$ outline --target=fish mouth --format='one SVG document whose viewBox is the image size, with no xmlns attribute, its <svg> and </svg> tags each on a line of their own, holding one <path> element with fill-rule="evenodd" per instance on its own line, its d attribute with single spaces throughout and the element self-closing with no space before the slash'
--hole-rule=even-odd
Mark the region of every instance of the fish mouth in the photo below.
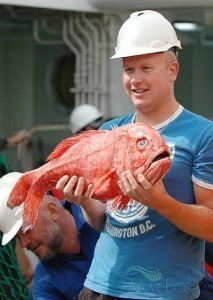
<svg viewBox="0 0 213 300">
<path fill-rule="evenodd" d="M 149 168 L 152 163 L 156 162 L 165 158 L 169 158 L 168 157 L 170 158 L 170 153 L 168 151 L 164 150 L 163 152 L 156 156 L 150 164 L 148 168 L 147 169 Z"/>
<path fill-rule="evenodd" d="M 146 170 L 144 173 L 145 176 L 148 181 L 152 184 L 153 184 L 163 177 L 168 171 L 170 167 L 171 163 L 170 154 L 169 150 L 164 148 L 163 149 L 161 148 L 155 154 L 150 156 L 148 160 L 146 166 L 147 164 Z"/>
</svg>

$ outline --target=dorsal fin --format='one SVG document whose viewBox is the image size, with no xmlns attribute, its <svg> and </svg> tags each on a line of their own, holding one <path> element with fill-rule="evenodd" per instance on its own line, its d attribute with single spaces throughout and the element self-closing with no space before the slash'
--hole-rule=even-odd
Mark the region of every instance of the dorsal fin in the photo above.
<svg viewBox="0 0 213 300">
<path fill-rule="evenodd" d="M 109 132 L 106 130 L 89 130 L 76 135 L 77 136 L 70 137 L 66 139 L 61 141 L 55 148 L 49 156 L 48 155 L 47 161 L 49 161 L 51 160 L 59 157 L 64 153 L 71 147 L 77 143 L 81 142 L 84 140 L 96 135 L 103 134 L 103 132 Z"/>
</svg>

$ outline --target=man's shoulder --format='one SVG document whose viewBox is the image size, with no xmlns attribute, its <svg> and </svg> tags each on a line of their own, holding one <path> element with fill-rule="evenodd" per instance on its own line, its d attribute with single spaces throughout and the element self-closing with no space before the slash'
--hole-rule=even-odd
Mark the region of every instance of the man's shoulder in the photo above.
<svg viewBox="0 0 213 300">
<path fill-rule="evenodd" d="M 134 114 L 135 113 L 131 113 L 117 118 L 115 118 L 106 122 L 102 125 L 100 129 L 109 130 L 111 130 L 117 127 L 119 127 L 123 125 L 128 124 L 133 122 Z"/>
<path fill-rule="evenodd" d="M 45 299 L 49 298 L 53 299 L 58 299 L 58 295 L 64 295 L 64 298 L 67 298 L 70 294 L 70 299 L 79 292 L 83 284 L 82 274 L 86 275 L 88 271 L 88 262 L 82 263 L 82 260 L 77 260 L 75 255 L 63 253 L 59 254 L 56 254 L 54 258 L 44 262 L 39 262 L 35 269 L 34 276 L 32 284 L 32 289 L 33 299 L 41 299 L 39 298 Z M 65 279 L 70 278 L 69 282 L 61 279 Z M 78 264 L 78 267 L 75 266 Z"/>
<path fill-rule="evenodd" d="M 193 112 L 186 109 L 184 109 L 182 114 L 180 115 L 182 118 L 183 119 L 187 122 L 188 120 L 188 122 L 192 122 L 196 124 L 198 125 L 196 126 L 206 126 L 213 127 L 213 122 L 211 120 L 204 117 Z"/>
<path fill-rule="evenodd" d="M 204 139 L 207 138 L 212 137 L 213 133 L 213 122 L 210 120 L 202 116 L 190 111 L 186 109 L 184 109 L 180 116 L 176 119 L 174 123 L 175 129 L 181 133 L 181 134 L 185 133 L 187 136 L 192 138 L 196 140 Z"/>
</svg>

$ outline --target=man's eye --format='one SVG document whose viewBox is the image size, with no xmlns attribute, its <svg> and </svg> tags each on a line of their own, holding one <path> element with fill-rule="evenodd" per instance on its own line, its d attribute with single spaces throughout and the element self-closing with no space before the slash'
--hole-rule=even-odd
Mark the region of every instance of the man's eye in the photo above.
<svg viewBox="0 0 213 300">
<path fill-rule="evenodd" d="M 152 69 L 150 67 L 146 66 L 143 67 L 144 70 L 147 70 Z"/>
<path fill-rule="evenodd" d="M 124 70 L 126 72 L 124 73 L 129 73 L 133 72 L 133 68 L 128 68 Z"/>
</svg>

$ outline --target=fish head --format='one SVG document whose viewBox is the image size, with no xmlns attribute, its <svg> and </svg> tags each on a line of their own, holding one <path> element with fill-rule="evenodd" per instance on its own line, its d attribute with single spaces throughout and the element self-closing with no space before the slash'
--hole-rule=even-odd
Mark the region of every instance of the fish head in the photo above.
<svg viewBox="0 0 213 300">
<path fill-rule="evenodd" d="M 161 135 L 153 128 L 149 126 L 142 123 L 135 123 L 127 125 L 120 127 L 121 131 L 120 138 L 117 139 L 115 154 L 115 167 L 117 174 L 119 178 L 121 173 L 129 169 L 137 180 L 138 174 L 143 174 L 152 185 L 162 178 L 168 171 L 171 165 L 170 153 L 169 149 Z"/>
</svg>

